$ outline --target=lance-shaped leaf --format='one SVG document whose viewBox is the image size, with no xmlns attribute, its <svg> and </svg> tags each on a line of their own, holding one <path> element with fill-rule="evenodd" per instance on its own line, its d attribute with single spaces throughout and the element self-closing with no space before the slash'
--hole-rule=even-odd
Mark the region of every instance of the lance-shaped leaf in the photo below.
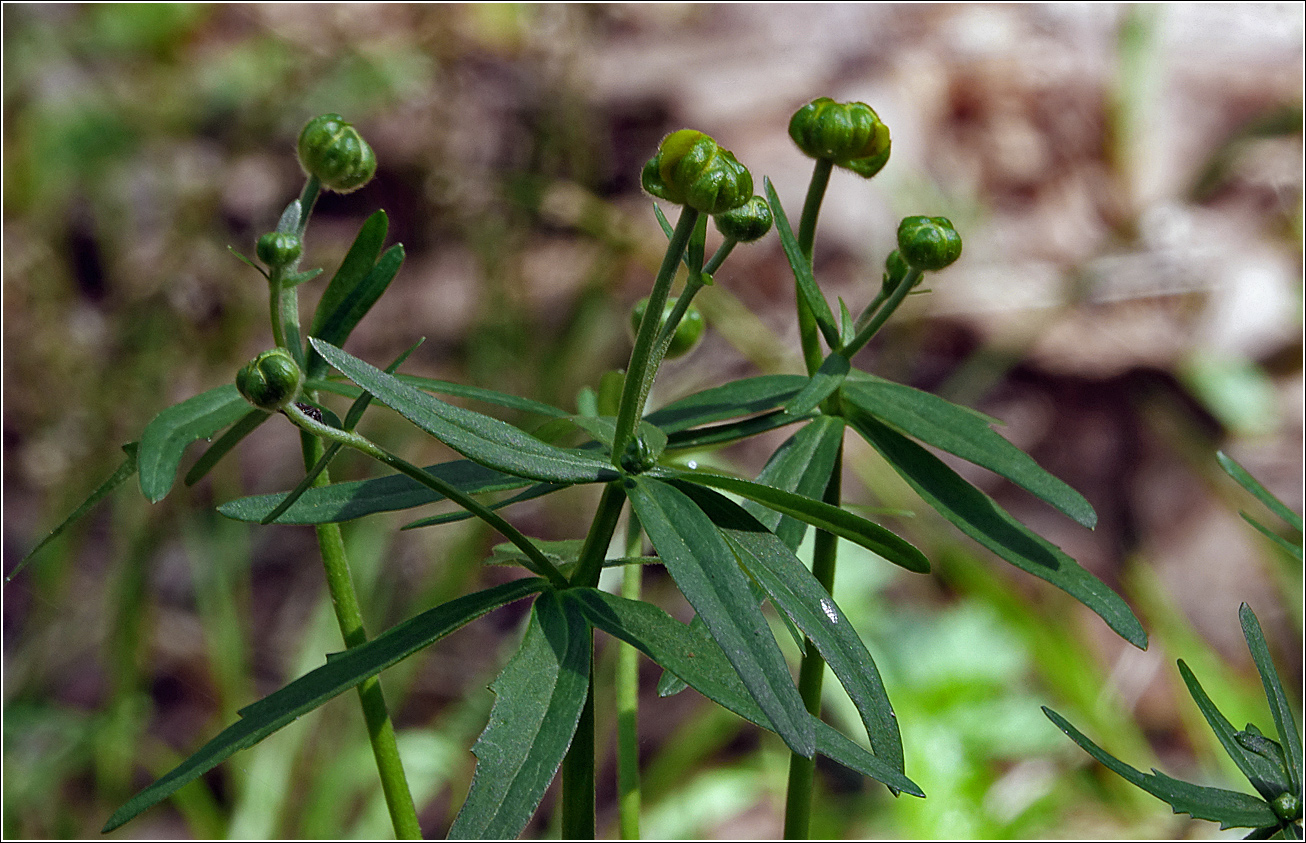
<svg viewBox="0 0 1306 843">
<path fill-rule="evenodd" d="M 357 325 L 379 299 L 401 268 L 405 255 L 402 245 L 396 244 L 384 252 L 362 281 L 350 291 L 313 335 L 326 342 L 336 345 L 343 344 Z M 310 355 L 307 371 L 315 375 L 325 371 L 325 366 L 316 355 Z"/>
<path fill-rule="evenodd" d="M 821 499 L 832 475 L 844 432 L 844 420 L 831 416 L 820 416 L 805 426 L 783 443 L 769 459 L 757 478 L 757 483 L 791 492 L 812 499 Z M 796 550 L 801 543 L 806 530 L 806 523 L 750 501 L 743 508 L 777 535 L 790 550 Z"/>
<path fill-rule="evenodd" d="M 406 476 L 397 474 L 371 480 L 342 482 L 307 490 L 289 509 L 276 519 L 277 524 L 314 524 L 343 522 L 375 513 L 407 509 L 443 500 L 443 496 Z M 529 485 L 527 480 L 488 468 L 467 460 L 458 460 L 425 467 L 426 471 L 470 494 L 505 491 Z M 282 492 L 237 499 L 220 505 L 217 510 L 224 516 L 241 521 L 260 522 L 284 500 L 288 493 Z"/>
<path fill-rule="evenodd" d="M 1227 753 L 1260 794 L 1267 800 L 1271 800 L 1280 794 L 1291 789 L 1291 783 L 1282 767 L 1263 756 L 1244 747 L 1237 739 L 1238 730 L 1227 720 L 1211 700 L 1187 665 L 1180 658 L 1178 665 L 1181 675 L 1195 702 Z"/>
<path fill-rule="evenodd" d="M 1146 649 L 1147 636 L 1141 624 L 1121 597 L 1054 545 L 1031 531 L 927 450 L 864 413 L 854 412 L 849 420 L 855 430 L 885 458 L 899 475 L 933 508 L 964 533 L 1009 563 L 1058 587 L 1101 616 L 1113 630 L 1140 649 Z"/>
<path fill-rule="evenodd" d="M 567 411 L 542 402 L 485 388 L 443 380 L 407 374 L 396 374 L 398 379 L 421 390 L 437 394 L 470 399 L 509 409 L 552 417 L 566 417 L 570 415 Z M 305 391 L 323 391 L 353 399 L 357 398 L 364 392 L 358 386 L 333 378 L 313 378 L 305 381 Z"/>
<path fill-rule="evenodd" d="M 1287 762 L 1287 770 L 1291 780 L 1292 792 L 1301 794 L 1303 784 L 1303 744 L 1294 713 L 1275 667 L 1258 620 L 1249 606 L 1244 602 L 1238 611 L 1245 639 L 1262 680 L 1263 686 Z"/>
<path fill-rule="evenodd" d="M 150 502 L 157 502 L 165 497 L 172 487 L 185 446 L 199 439 L 206 439 L 243 418 L 250 411 L 250 406 L 232 383 L 204 392 L 160 412 L 145 428 L 140 441 L 137 464 L 141 491 Z"/>
<path fill-rule="evenodd" d="M 748 581 L 733 552 L 711 521 L 684 493 L 661 481 L 638 477 L 626 488 L 635 513 L 668 572 L 701 618 L 778 734 L 794 752 L 810 758 L 815 747 L 811 722 L 783 656 L 758 605 L 750 594 Z"/>
<path fill-rule="evenodd" d="M 1225 472 L 1241 486 L 1298 532 L 1303 531 L 1303 519 L 1271 493 L 1239 464 L 1222 452 L 1217 452 L 1217 460 Z"/>
<path fill-rule="evenodd" d="M 388 218 L 384 210 L 377 210 L 365 221 L 340 266 L 325 288 L 314 313 L 309 332 L 311 336 L 326 337 L 327 333 L 338 334 L 352 308 L 351 301 L 357 301 L 361 289 L 365 288 L 368 277 L 376 267 L 388 230 Z M 309 377 L 317 377 L 326 371 L 326 363 L 319 355 L 311 354 L 307 373 Z M 344 336 L 330 341 L 334 344 L 341 344 L 350 331 L 346 330 Z"/>
<path fill-rule="evenodd" d="M 768 431 L 806 420 L 813 416 L 792 416 L 781 410 L 774 410 L 763 414 L 732 422 L 715 425 L 709 425 L 673 433 L 668 438 L 668 450 L 672 451 L 696 449 L 724 445 Z"/>
<path fill-rule="evenodd" d="M 1042 711 L 1060 730 L 1101 763 L 1134 785 L 1171 805 L 1174 813 L 1187 813 L 1197 819 L 1219 822 L 1221 829 L 1235 827 L 1258 828 L 1278 825 L 1279 821 L 1267 802 L 1248 794 L 1216 788 L 1200 786 L 1174 779 L 1154 769 L 1151 774 L 1146 774 L 1120 761 L 1100 748 L 1054 711 L 1043 706 Z"/>
<path fill-rule="evenodd" d="M 579 603 L 593 626 L 637 648 L 659 665 L 683 679 L 704 696 L 758 726 L 774 731 L 774 727 L 730 667 L 725 655 L 713 640 L 695 635 L 691 627 L 676 620 L 657 607 L 645 602 L 626 599 L 594 589 L 574 588 L 562 593 L 562 600 Z M 885 784 L 897 791 L 920 797 L 925 796 L 921 788 L 886 761 L 872 754 L 824 722 L 808 715 L 814 729 L 816 751 L 837 762 Z"/>
<path fill-rule="evenodd" d="M 309 341 L 327 361 L 384 404 L 395 410 L 422 429 L 470 459 L 488 467 L 529 479 L 563 483 L 578 483 L 610 480 L 618 476 L 612 466 L 590 453 L 554 447 L 503 421 L 449 404 L 421 391 L 333 346 L 314 338 Z"/>
<path fill-rule="evenodd" d="M 874 377 L 867 376 L 847 382 L 842 394 L 845 402 L 908 435 L 997 473 L 1055 507 L 1081 524 L 1091 529 L 1096 525 L 1097 516 L 1091 505 L 1074 489 L 1039 466 L 1033 459 L 992 429 L 984 419 L 969 409 L 956 405 L 930 393 Z"/>
<path fill-rule="evenodd" d="M 733 477 L 698 471 L 677 471 L 667 468 L 656 468 L 648 474 L 665 478 L 684 480 L 736 494 L 866 548 L 892 563 L 918 573 L 929 572 L 929 560 L 913 545 L 887 529 L 838 507 L 810 498 L 783 490 Z"/>
<path fill-rule="evenodd" d="M 827 343 L 832 348 L 840 348 L 840 333 L 831 310 L 814 279 L 810 263 L 803 254 L 772 184 L 768 177 L 763 181 L 767 199 L 773 213 L 776 230 L 796 281 L 798 294 L 807 305 Z"/>
<path fill-rule="evenodd" d="M 799 416 L 809 413 L 843 384 L 849 373 L 851 367 L 848 358 L 837 352 L 832 352 L 825 359 L 801 392 L 787 403 L 783 409 L 790 415 Z"/>
<path fill-rule="evenodd" d="M 904 767 L 902 743 L 896 717 L 876 665 L 861 639 L 831 596 L 806 567 L 780 539 L 742 508 L 718 493 L 686 483 L 676 483 L 677 487 L 695 502 L 717 527 L 736 553 L 745 570 L 769 594 L 774 605 L 786 614 L 816 647 L 848 693 L 863 721 L 875 753 L 902 771 Z"/>
<path fill-rule="evenodd" d="M 488 510 L 495 511 L 519 503 L 548 495 L 568 487 L 560 484 L 541 483 L 530 486 L 521 492 L 506 499 L 487 505 Z M 406 530 L 449 524 L 475 517 L 474 513 L 464 510 L 457 510 L 415 520 L 404 525 L 399 529 Z"/>
<path fill-rule="evenodd" d="M 251 408 L 249 412 L 225 432 L 221 438 L 210 446 L 185 475 L 184 484 L 193 485 L 209 473 L 219 461 L 247 436 L 273 415 L 261 409 Z"/>
<path fill-rule="evenodd" d="M 551 590 L 536 599 L 523 643 L 491 686 L 496 696 L 488 724 L 472 749 L 478 760 L 470 791 L 450 830 L 450 839 L 515 839 L 532 816 L 561 763 L 574 734 L 588 693 L 591 651 L 590 627 L 577 605 L 563 602 Z"/>
<path fill-rule="evenodd" d="M 701 425 L 767 411 L 780 406 L 798 394 L 808 382 L 808 378 L 797 375 L 763 375 L 734 381 L 687 396 L 646 415 L 645 419 L 670 435 Z"/>
<path fill-rule="evenodd" d="M 334 697 L 494 609 L 545 589 L 548 583 L 535 577 L 517 580 L 447 602 L 395 626 L 363 645 L 329 656 L 325 664 L 239 712 L 240 719 L 160 779 L 140 792 L 115 812 L 103 829 L 104 833 L 114 830 L 219 764 L 238 751 L 251 746 Z"/>
</svg>

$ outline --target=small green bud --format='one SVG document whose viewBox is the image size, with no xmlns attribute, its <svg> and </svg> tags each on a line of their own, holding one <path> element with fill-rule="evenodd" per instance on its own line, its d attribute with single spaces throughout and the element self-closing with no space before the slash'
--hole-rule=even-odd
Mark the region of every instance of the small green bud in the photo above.
<svg viewBox="0 0 1306 843">
<path fill-rule="evenodd" d="M 691 304 L 687 309 L 677 326 L 665 356 L 668 360 L 682 357 L 696 346 L 706 329 L 706 323 L 699 309 Z M 634 331 L 638 331 L 647 310 L 649 300 L 646 296 L 635 304 L 631 313 L 631 324 Z M 668 301 L 664 307 L 659 329 L 663 326 L 674 310 L 674 301 Z"/>
<path fill-rule="evenodd" d="M 903 258 L 914 268 L 933 271 L 942 269 L 957 260 L 962 251 L 962 240 L 950 221 L 944 217 L 913 216 L 902 219 L 898 231 L 898 244 Z"/>
<path fill-rule="evenodd" d="M 1284 792 L 1271 801 L 1271 807 L 1276 816 L 1284 822 L 1295 822 L 1303 817 L 1303 803 L 1300 795 L 1290 792 Z"/>
<path fill-rule="evenodd" d="M 701 132 L 685 129 L 673 133 L 663 140 L 657 153 L 643 168 L 641 182 L 645 190 L 655 196 L 677 204 L 687 205 L 707 214 L 718 214 L 743 205 L 752 196 L 753 184 L 751 174 L 729 151 L 720 147 L 715 140 Z"/>
<path fill-rule="evenodd" d="M 886 293 L 892 293 L 905 278 L 909 270 L 910 266 L 899 250 L 894 250 L 887 258 L 882 284 Z"/>
<path fill-rule="evenodd" d="M 242 396 L 253 405 L 261 409 L 272 411 L 283 409 L 299 395 L 303 382 L 303 374 L 293 356 L 284 348 L 275 348 L 262 353 L 239 371 L 236 377 L 236 385 Z"/>
<path fill-rule="evenodd" d="M 356 129 L 337 114 L 324 114 L 308 122 L 302 131 L 298 141 L 298 156 L 302 167 L 307 174 L 317 177 L 325 188 L 340 193 L 349 193 L 361 187 L 373 178 L 377 167 L 376 155 Z"/>
<path fill-rule="evenodd" d="M 870 106 L 860 102 L 838 103 L 828 97 L 821 97 L 802 107 L 792 116 L 789 127 L 790 136 L 804 153 L 813 158 L 827 160 L 866 178 L 874 176 L 886 164 L 890 154 L 891 142 L 889 130 Z"/>
<path fill-rule="evenodd" d="M 773 218 L 769 205 L 763 197 L 755 195 L 740 207 L 715 215 L 714 220 L 715 226 L 723 236 L 742 243 L 752 242 L 761 238 L 772 228 Z"/>
<path fill-rule="evenodd" d="M 300 237 L 294 234 L 282 232 L 269 232 L 260 237 L 256 246 L 256 255 L 265 264 L 271 268 L 280 268 L 290 265 L 302 255 L 302 241 Z"/>
<path fill-rule="evenodd" d="M 631 474 L 639 474 L 645 472 L 656 463 L 656 454 L 651 446 L 642 435 L 637 434 L 628 441 L 621 458 L 621 468 Z"/>
</svg>

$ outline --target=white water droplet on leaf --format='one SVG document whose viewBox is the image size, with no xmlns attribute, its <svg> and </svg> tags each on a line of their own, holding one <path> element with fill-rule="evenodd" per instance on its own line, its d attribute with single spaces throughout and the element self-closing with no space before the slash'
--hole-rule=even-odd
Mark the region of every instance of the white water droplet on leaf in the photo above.
<svg viewBox="0 0 1306 843">
<path fill-rule="evenodd" d="M 821 608 L 832 624 L 837 624 L 839 620 L 838 611 L 830 598 L 821 598 L 820 603 Z"/>
</svg>

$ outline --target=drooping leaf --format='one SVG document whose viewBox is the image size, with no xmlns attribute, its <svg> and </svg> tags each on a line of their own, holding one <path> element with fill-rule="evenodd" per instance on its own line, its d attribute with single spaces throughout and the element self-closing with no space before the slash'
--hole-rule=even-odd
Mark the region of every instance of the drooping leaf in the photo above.
<svg viewBox="0 0 1306 843">
<path fill-rule="evenodd" d="M 239 711 L 241 718 L 168 773 L 137 794 L 115 812 L 103 828 L 104 833 L 114 830 L 219 764 L 238 751 L 251 746 L 334 697 L 494 609 L 547 588 L 547 582 L 536 577 L 516 580 L 447 602 L 395 626 L 361 646 L 329 656 L 326 663 L 265 698 Z"/>
<path fill-rule="evenodd" d="M 443 496 L 403 475 L 396 474 L 370 480 L 342 482 L 308 490 L 275 522 L 279 524 L 316 524 L 342 522 L 376 513 L 412 508 L 444 500 Z M 505 491 L 527 486 L 529 481 L 485 467 L 467 460 L 458 460 L 429 466 L 424 469 L 470 494 Z M 288 493 L 283 492 L 241 498 L 220 505 L 217 510 L 224 516 L 241 521 L 260 522 L 282 502 Z"/>
<path fill-rule="evenodd" d="M 1155 770 L 1150 774 L 1146 774 L 1120 761 L 1104 751 L 1054 711 L 1043 706 L 1043 711 L 1061 731 L 1101 763 L 1134 785 L 1171 805 L 1175 813 L 1187 813 L 1197 819 L 1219 822 L 1221 829 L 1236 827 L 1255 828 L 1278 825 L 1279 821 L 1267 803 L 1248 794 L 1216 788 L 1200 786 L 1177 780 Z"/>
<path fill-rule="evenodd" d="M 209 473 L 219 461 L 247 436 L 269 418 L 272 414 L 258 408 L 251 408 L 249 412 L 231 427 L 215 442 L 210 446 L 185 475 L 183 482 L 188 486 L 193 485 Z"/>
<path fill-rule="evenodd" d="M 139 443 L 138 466 L 141 491 L 152 503 L 163 499 L 172 487 L 182 455 L 187 445 L 199 439 L 206 439 L 243 418 L 250 409 L 249 403 L 242 397 L 233 383 L 209 390 L 163 410 L 146 427 Z"/>
<path fill-rule="evenodd" d="M 562 600 L 578 602 L 593 626 L 637 648 L 655 662 L 683 679 L 704 696 L 758 726 L 774 731 L 773 727 L 728 662 L 725 655 L 712 639 L 694 635 L 691 627 L 676 620 L 657 607 L 645 602 L 630 600 L 595 589 L 573 588 L 562 593 Z M 814 729 L 816 751 L 837 762 L 885 784 L 896 790 L 920 797 L 925 796 L 921 788 L 886 761 L 873 755 L 824 722 L 808 715 Z"/>
<path fill-rule="evenodd" d="M 763 375 L 734 381 L 687 396 L 646 415 L 645 419 L 670 435 L 704 424 L 736 418 L 777 408 L 798 394 L 808 382 L 808 378 L 798 375 Z"/>
<path fill-rule="evenodd" d="M 718 528 L 735 551 L 746 572 L 766 590 L 775 606 L 785 613 L 816 647 L 848 693 L 865 725 L 873 750 L 900 771 L 905 768 L 900 730 L 880 674 L 870 654 L 840 608 L 807 568 L 779 538 L 742 508 L 716 492 L 690 484 L 676 483 L 677 487 L 695 502 Z"/>
<path fill-rule="evenodd" d="M 811 722 L 780 650 L 756 601 L 751 597 L 748 582 L 734 554 L 712 522 L 686 495 L 668 484 L 640 476 L 630 483 L 627 489 L 635 514 L 673 579 L 705 624 L 762 710 L 789 747 L 797 753 L 809 758 L 815 749 Z"/>
<path fill-rule="evenodd" d="M 929 561 L 916 547 L 887 529 L 845 510 L 811 498 L 741 479 L 702 471 L 680 471 L 659 467 L 648 474 L 669 479 L 679 479 L 736 494 L 866 548 L 888 561 L 915 572 L 929 572 Z"/>
<path fill-rule="evenodd" d="M 468 796 L 448 833 L 451 839 L 515 839 L 532 816 L 561 763 L 574 734 L 588 693 L 591 649 L 589 625 L 576 604 L 562 602 L 554 592 L 546 592 L 536 599 L 523 643 L 491 686 L 496 696 L 488 724 L 472 749 L 478 760 Z"/>
<path fill-rule="evenodd" d="M 837 417 L 820 416 L 802 428 L 782 444 L 769 459 L 757 478 L 757 483 L 791 492 L 812 499 L 821 499 L 832 474 L 844 433 L 844 422 Z M 782 514 L 750 500 L 743 508 L 779 537 L 790 550 L 797 550 L 808 527 L 805 522 Z"/>
<path fill-rule="evenodd" d="M 449 404 L 423 392 L 333 346 L 314 338 L 311 343 L 331 364 L 375 396 L 376 400 L 390 407 L 424 430 L 470 459 L 488 467 L 529 479 L 565 483 L 579 483 L 611 480 L 618 476 L 612 466 L 591 453 L 554 447 L 503 421 Z"/>
<path fill-rule="evenodd" d="M 818 405 L 842 386 L 851 368 L 848 358 L 837 352 L 832 352 L 825 359 L 801 392 L 787 403 L 784 408 L 786 413 L 796 416 L 804 415 L 815 409 Z"/>
<path fill-rule="evenodd" d="M 64 532 L 72 524 L 79 520 L 97 504 L 129 479 L 137 471 L 138 444 L 133 442 L 123 446 L 126 457 L 113 474 L 98 487 L 68 516 L 30 550 L 7 576 L 6 580 L 12 580 L 38 552 Z"/>
<path fill-rule="evenodd" d="M 1291 784 L 1282 768 L 1254 752 L 1249 751 L 1236 739 L 1237 731 L 1213 703 L 1187 665 L 1180 659 L 1178 664 L 1181 675 L 1195 702 L 1227 753 L 1260 794 L 1268 801 L 1291 788 Z"/>
<path fill-rule="evenodd" d="M 1141 624 L 1121 597 L 1054 545 L 1031 531 L 927 450 L 864 413 L 854 412 L 849 420 L 855 430 L 885 458 L 894 469 L 926 502 L 960 530 L 1009 563 L 1058 587 L 1095 612 L 1123 638 L 1141 649 L 1146 649 L 1147 636 Z"/>
<path fill-rule="evenodd" d="M 776 230 L 796 281 L 798 293 L 809 309 L 828 345 L 832 348 L 840 348 L 840 333 L 831 310 L 814 279 L 810 263 L 803 254 L 772 184 L 768 177 L 764 182 L 766 196 L 773 213 Z"/>
<path fill-rule="evenodd" d="M 868 376 L 847 382 L 842 394 L 845 402 L 908 435 L 997 473 L 1055 507 L 1091 530 L 1096 524 L 1096 514 L 1091 505 L 1074 489 L 1043 469 L 1030 457 L 995 431 L 980 417 L 973 412 L 930 393 L 885 380 Z"/>
<path fill-rule="evenodd" d="M 1287 770 L 1291 780 L 1292 792 L 1301 794 L 1303 784 L 1303 744 L 1294 711 L 1275 667 L 1258 620 L 1249 606 L 1244 602 L 1238 611 L 1245 639 L 1262 680 L 1263 686 L 1287 762 Z"/>
</svg>

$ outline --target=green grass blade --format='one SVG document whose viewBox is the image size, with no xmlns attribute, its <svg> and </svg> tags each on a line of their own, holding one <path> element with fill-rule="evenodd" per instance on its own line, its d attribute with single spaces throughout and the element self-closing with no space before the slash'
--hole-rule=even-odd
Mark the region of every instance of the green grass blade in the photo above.
<svg viewBox="0 0 1306 843">
<path fill-rule="evenodd" d="M 269 418 L 272 414 L 253 407 L 248 413 L 229 429 L 214 443 L 201 456 L 186 474 L 183 482 L 188 486 L 193 485 L 209 473 L 219 461 L 247 436 Z"/>
<path fill-rule="evenodd" d="M 562 602 L 554 592 L 545 592 L 535 601 L 527 631 L 521 645 L 491 687 L 496 696 L 487 727 L 472 749 L 478 760 L 468 796 L 448 833 L 451 839 L 515 839 L 529 821 L 561 763 L 574 734 L 588 691 L 591 650 L 589 625 L 576 605 Z"/>
<path fill-rule="evenodd" d="M 401 474 L 368 480 L 344 482 L 307 490 L 290 508 L 277 519 L 276 523 L 301 525 L 342 522 L 376 513 L 407 509 L 444 500 L 442 495 Z M 485 467 L 467 460 L 457 460 L 426 467 L 422 469 L 470 494 L 505 491 L 529 485 L 529 481 Z M 288 493 L 282 492 L 235 499 L 218 507 L 221 514 L 234 520 L 260 522 L 282 502 Z"/>
<path fill-rule="evenodd" d="M 836 352 L 832 352 L 826 358 L 801 392 L 787 403 L 784 408 L 785 412 L 794 416 L 800 416 L 809 413 L 843 384 L 851 368 L 848 358 Z"/>
<path fill-rule="evenodd" d="M 656 663 L 683 679 L 705 697 L 760 727 L 775 731 L 769 720 L 743 685 L 721 650 L 710 637 L 694 635 L 691 627 L 676 620 L 657 607 L 645 602 L 630 600 L 594 589 L 575 588 L 562 593 L 562 600 L 578 602 L 592 626 L 636 647 Z M 816 752 L 900 791 L 919 797 L 925 796 L 921 788 L 883 759 L 876 757 L 827 724 L 808 715 L 814 727 Z"/>
<path fill-rule="evenodd" d="M 772 601 L 815 645 L 848 693 L 865 725 L 874 753 L 901 771 L 905 768 L 900 730 L 879 671 L 861 639 L 832 598 L 790 548 L 749 513 L 720 494 L 691 484 L 677 484 L 703 511 L 721 531 L 736 553 L 745 570 L 769 594 Z"/>
<path fill-rule="evenodd" d="M 802 391 L 810 379 L 799 375 L 764 375 L 734 381 L 687 396 L 646 415 L 645 419 L 669 434 L 685 431 L 696 426 L 771 410 L 784 404 Z"/>
<path fill-rule="evenodd" d="M 1294 512 L 1270 492 L 1258 481 L 1254 478 L 1239 464 L 1222 451 L 1216 453 L 1217 460 L 1225 472 L 1241 486 L 1298 532 L 1303 531 L 1303 518 Z"/>
<path fill-rule="evenodd" d="M 187 445 L 199 439 L 206 439 L 246 416 L 251 406 L 239 393 L 234 384 L 228 384 L 204 392 L 162 411 L 146 427 L 139 442 L 138 465 L 141 492 L 153 503 L 162 500 L 172 487 L 182 455 Z"/>
<path fill-rule="evenodd" d="M 1197 819 L 1219 822 L 1221 829 L 1235 827 L 1256 828 L 1279 825 L 1279 821 L 1267 803 L 1249 794 L 1195 785 L 1172 778 L 1155 770 L 1150 774 L 1146 774 L 1120 761 L 1104 751 L 1055 712 L 1043 706 L 1042 711 L 1058 728 L 1098 761 L 1134 785 L 1171 805 L 1174 813 L 1187 813 Z"/>
<path fill-rule="evenodd" d="M 773 213 L 776 230 L 796 281 L 798 293 L 807 305 L 828 345 L 832 348 L 840 348 L 840 333 L 832 311 L 814 279 L 810 263 L 804 256 L 795 236 L 770 179 L 766 178 L 764 182 L 766 197 Z"/>
<path fill-rule="evenodd" d="M 127 456 L 114 473 L 99 486 L 69 515 L 27 553 L 7 576 L 6 581 L 12 580 L 39 551 L 63 533 L 66 529 L 85 515 L 97 504 L 129 479 L 137 471 L 138 443 L 128 443 L 122 447 Z"/>
<path fill-rule="evenodd" d="M 984 420 L 968 409 L 956 405 L 930 393 L 877 378 L 850 381 L 842 393 L 845 400 L 864 412 L 908 435 L 999 474 L 1058 509 L 1081 524 L 1091 529 L 1096 525 L 1097 517 L 1093 507 L 1078 492 L 1039 466 L 1033 459 L 990 428 Z"/>
<path fill-rule="evenodd" d="M 449 404 L 423 392 L 331 345 L 314 338 L 311 343 L 329 362 L 382 402 L 424 430 L 470 459 L 488 467 L 534 480 L 565 483 L 597 482 L 614 479 L 617 475 L 612 466 L 591 454 L 554 447 L 503 421 Z"/>
<path fill-rule="evenodd" d="M 1302 790 L 1303 750 L 1302 740 L 1294 712 L 1275 667 L 1258 620 L 1249 606 L 1244 602 L 1239 609 L 1240 621 L 1247 644 L 1261 678 L 1267 699 L 1287 762 L 1287 769 L 1292 785 L 1292 792 L 1300 794 Z"/>
<path fill-rule="evenodd" d="M 775 729 L 793 751 L 810 758 L 815 748 L 811 723 L 783 656 L 758 605 L 750 592 L 748 581 L 733 552 L 715 526 L 689 498 L 669 484 L 639 477 L 627 488 L 631 504 L 653 546 L 680 589 L 701 618 Z"/>
<path fill-rule="evenodd" d="M 929 571 L 929 561 L 917 548 L 891 531 L 845 510 L 817 500 L 783 490 L 737 478 L 705 472 L 674 471 L 670 469 L 656 469 L 658 476 L 691 482 L 739 495 L 782 514 L 790 516 L 837 536 L 844 538 L 870 550 L 890 562 L 915 572 L 924 573 Z"/>
<path fill-rule="evenodd" d="M 1181 659 L 1177 662 L 1181 676 L 1195 702 L 1227 753 L 1256 789 L 1267 801 L 1273 799 L 1281 793 L 1291 789 L 1291 784 L 1282 768 L 1262 756 L 1245 748 L 1236 738 L 1237 731 L 1209 698 L 1193 673 Z"/>
<path fill-rule="evenodd" d="M 805 426 L 783 443 L 769 459 L 757 478 L 757 483 L 801 495 L 810 499 L 819 499 L 823 494 L 832 472 L 843 437 L 845 427 L 842 420 L 831 416 L 820 416 Z M 807 527 L 806 523 L 749 500 L 743 508 L 767 528 L 775 532 L 789 549 L 796 551 L 801 543 Z"/>
<path fill-rule="evenodd" d="M 119 808 L 104 826 L 103 833 L 114 830 L 221 763 L 236 752 L 249 747 L 313 709 L 492 610 L 545 589 L 548 583 L 538 578 L 524 578 L 452 600 L 397 625 L 368 642 L 350 650 L 328 656 L 326 663 L 267 697 L 239 711 L 240 719 L 179 765 Z"/>
<path fill-rule="evenodd" d="M 885 458 L 899 475 L 933 508 L 965 534 L 1013 565 L 1058 587 L 1095 612 L 1123 638 L 1141 649 L 1146 649 L 1147 636 L 1141 624 L 1121 597 L 1054 545 L 1031 531 L 927 450 L 863 413 L 856 413 L 849 419 L 854 429 Z"/>
</svg>

